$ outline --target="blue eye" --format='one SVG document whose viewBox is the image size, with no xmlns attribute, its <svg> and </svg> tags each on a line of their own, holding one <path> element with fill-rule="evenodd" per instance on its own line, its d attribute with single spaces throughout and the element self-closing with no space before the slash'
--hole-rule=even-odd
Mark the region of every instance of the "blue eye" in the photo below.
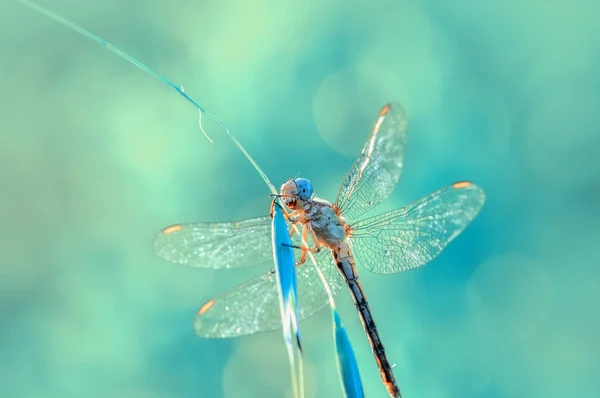
<svg viewBox="0 0 600 398">
<path fill-rule="evenodd" d="M 311 182 L 307 179 L 303 178 L 296 178 L 294 181 L 296 184 L 298 192 L 298 197 L 302 200 L 306 200 L 310 199 L 313 193 L 313 190 Z"/>
</svg>

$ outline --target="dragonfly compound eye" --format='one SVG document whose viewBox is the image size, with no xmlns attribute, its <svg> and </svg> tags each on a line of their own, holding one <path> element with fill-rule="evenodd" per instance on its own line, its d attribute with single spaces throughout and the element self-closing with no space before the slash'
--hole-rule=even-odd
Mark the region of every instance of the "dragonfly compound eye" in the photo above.
<svg viewBox="0 0 600 398">
<path fill-rule="evenodd" d="M 308 200 L 312 197 L 313 191 L 312 185 L 311 183 L 308 179 L 304 178 L 297 178 L 293 181 L 296 183 L 298 193 L 297 194 L 300 199 L 306 201 L 304 200 Z"/>
</svg>

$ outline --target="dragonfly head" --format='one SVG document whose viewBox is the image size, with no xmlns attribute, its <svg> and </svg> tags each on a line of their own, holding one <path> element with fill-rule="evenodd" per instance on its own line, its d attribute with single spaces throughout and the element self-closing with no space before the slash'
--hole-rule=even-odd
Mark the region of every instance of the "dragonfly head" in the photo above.
<svg viewBox="0 0 600 398">
<path fill-rule="evenodd" d="M 311 182 L 307 179 L 303 178 L 297 178 L 295 179 L 290 179 L 283 184 L 280 189 L 280 194 L 285 205 L 291 209 L 296 209 L 298 205 L 302 206 L 302 202 L 309 200 L 312 197 L 313 191 Z"/>
</svg>

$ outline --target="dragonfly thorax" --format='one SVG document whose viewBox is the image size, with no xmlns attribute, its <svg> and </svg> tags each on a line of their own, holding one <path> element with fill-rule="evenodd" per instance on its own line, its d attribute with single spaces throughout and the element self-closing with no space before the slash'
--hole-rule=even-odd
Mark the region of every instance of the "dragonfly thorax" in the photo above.
<svg viewBox="0 0 600 398">
<path fill-rule="evenodd" d="M 320 244 L 334 250 L 343 242 L 349 234 L 349 229 L 343 219 L 338 213 L 333 205 L 325 200 L 316 198 L 308 202 L 309 208 L 306 214 L 306 219 L 310 221 L 310 228 L 315 232 Z"/>
<path fill-rule="evenodd" d="M 336 210 L 335 206 L 325 200 L 316 197 L 302 202 L 302 206 L 297 206 L 301 201 L 297 201 L 296 209 L 290 214 L 291 219 L 296 223 L 303 225 L 313 237 L 313 241 L 318 242 L 319 246 L 324 246 L 330 249 L 336 249 L 349 235 L 350 231 L 344 220 Z"/>
</svg>

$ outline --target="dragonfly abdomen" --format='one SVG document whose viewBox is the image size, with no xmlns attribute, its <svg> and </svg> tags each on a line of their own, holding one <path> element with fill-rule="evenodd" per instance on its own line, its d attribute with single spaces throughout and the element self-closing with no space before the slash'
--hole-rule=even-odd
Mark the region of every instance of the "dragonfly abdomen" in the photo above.
<svg viewBox="0 0 600 398">
<path fill-rule="evenodd" d="M 391 367 L 387 359 L 383 345 L 380 338 L 359 278 L 356 269 L 354 258 L 351 250 L 348 244 L 344 242 L 332 251 L 338 270 L 344 278 L 350 291 L 352 298 L 357 309 L 362 323 L 378 365 L 382 380 L 390 396 L 394 398 L 402 398 L 396 383 Z"/>
</svg>

